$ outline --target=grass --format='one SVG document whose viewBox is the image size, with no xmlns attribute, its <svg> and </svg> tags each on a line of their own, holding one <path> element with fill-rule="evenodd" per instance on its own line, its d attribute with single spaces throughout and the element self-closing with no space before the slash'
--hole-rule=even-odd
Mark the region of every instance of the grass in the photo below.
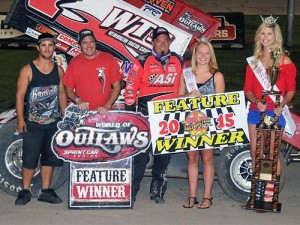
<svg viewBox="0 0 300 225">
<path fill-rule="evenodd" d="M 220 69 L 224 74 L 226 82 L 226 91 L 238 91 L 243 89 L 245 69 L 246 65 L 246 58 L 252 55 L 252 46 L 254 37 L 254 33 L 261 21 L 259 16 L 245 16 L 245 47 L 242 49 L 225 50 L 217 49 L 216 53 Z M 36 50 L 6 50 L 0 49 L 0 111 L 15 103 L 15 99 L 16 83 L 19 72 L 22 66 L 34 59 L 37 55 Z M 294 43 L 293 48 L 286 48 L 291 52 L 290 56 L 296 64 L 299 74 L 300 70 L 300 16 L 296 16 L 295 19 Z M 294 101 L 294 108 L 299 111 L 300 107 L 300 84 L 299 75 L 297 77 L 297 92 Z M 285 34 L 286 20 L 285 16 L 280 16 L 278 22 L 281 27 L 283 35 Z"/>
<path fill-rule="evenodd" d="M 35 58 L 37 54 L 35 50 L 0 50 L 0 111 L 10 106 L 15 103 L 16 84 L 19 72 L 21 68 Z"/>
</svg>

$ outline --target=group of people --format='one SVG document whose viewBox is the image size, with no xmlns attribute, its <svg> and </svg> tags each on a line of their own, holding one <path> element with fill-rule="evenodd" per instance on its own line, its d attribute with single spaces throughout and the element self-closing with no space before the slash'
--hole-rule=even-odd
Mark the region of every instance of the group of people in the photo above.
<svg viewBox="0 0 300 225">
<path fill-rule="evenodd" d="M 18 121 L 17 126 L 18 132 L 23 135 L 23 189 L 19 192 L 15 205 L 26 205 L 31 199 L 30 184 L 40 156 L 42 186 L 37 200 L 56 204 L 63 202 L 50 187 L 53 166 L 61 166 L 62 162 L 54 156 L 51 150 L 50 143 L 60 116 L 59 112 L 63 115 L 68 99 L 78 106 L 81 110 L 94 110 L 101 114 L 107 114 L 122 89 L 120 83 L 123 78 L 118 64 L 115 58 L 109 54 L 96 50 L 96 39 L 92 30 L 86 29 L 79 32 L 78 41 L 83 54 L 75 57 L 71 60 L 65 72 L 51 60 L 55 47 L 56 40 L 49 34 L 41 34 L 37 42 L 38 58 L 21 69 L 18 81 L 16 101 Z M 219 70 L 213 46 L 208 40 L 202 39 L 194 45 L 192 57 L 192 69 L 198 88 L 188 93 L 183 73 L 184 63 L 182 57 L 170 51 L 171 40 L 168 30 L 163 27 L 157 27 L 152 34 L 153 51 L 141 55 L 136 58 L 128 74 L 125 90 L 125 110 L 139 112 L 148 117 L 147 101 L 160 100 L 181 97 L 198 97 L 205 95 L 225 92 L 225 85 L 224 76 Z M 255 126 L 259 121 L 261 111 L 271 115 L 275 114 L 279 116 L 280 125 L 284 126 L 285 121 L 281 114 L 284 106 L 290 102 L 296 91 L 295 79 L 296 75 L 296 68 L 294 64 L 285 52 L 281 51 L 276 61 L 281 72 L 276 84 L 282 92 L 283 100 L 278 108 L 274 108 L 274 103 L 268 98 L 266 103 L 261 102 L 261 92 L 263 88 L 257 80 L 251 68 L 247 65 L 244 89 L 246 97 L 251 103 L 248 118 L 251 154 L 253 159 L 256 147 L 256 131 Z M 183 203 L 183 208 L 192 208 L 196 203 L 198 208 L 203 209 L 211 208 L 212 202 L 212 190 L 215 172 L 214 167 L 214 148 L 197 151 L 190 151 L 186 153 L 188 161 L 188 174 L 189 196 Z M 275 48 L 282 48 L 282 36 L 278 24 L 273 20 L 264 20 L 256 32 L 254 55 L 256 62 L 261 62 L 266 69 L 273 63 L 269 50 Z M 170 154 L 154 155 L 154 162 L 152 170 L 152 179 L 149 194 L 150 199 L 159 204 L 165 203 L 164 195 L 167 189 L 167 172 L 171 157 Z M 146 167 L 152 146 L 150 146 L 146 151 L 135 156 L 133 162 L 133 180 L 132 197 L 135 202 Z M 202 161 L 204 176 L 204 191 L 201 201 L 197 201 L 197 191 L 200 157 Z M 167 74 L 173 77 L 162 85 L 157 84 L 152 77 Z M 41 119 L 46 111 L 49 116 L 45 119 Z M 23 104 L 26 96 L 27 102 L 25 110 Z"/>
</svg>

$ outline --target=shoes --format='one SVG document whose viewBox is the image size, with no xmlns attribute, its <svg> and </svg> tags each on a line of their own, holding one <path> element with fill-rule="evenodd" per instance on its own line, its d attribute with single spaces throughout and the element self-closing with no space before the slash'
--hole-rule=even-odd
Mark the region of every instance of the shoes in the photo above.
<svg viewBox="0 0 300 225">
<path fill-rule="evenodd" d="M 196 198 L 197 197 L 188 197 L 188 199 L 184 202 L 183 207 L 186 208 L 193 208 L 195 204 L 198 204 L 199 203 Z"/>
<path fill-rule="evenodd" d="M 213 198 L 212 197 L 210 198 L 206 198 L 204 196 L 201 202 L 198 206 L 199 209 L 206 209 L 210 208 L 213 203 L 212 202 Z M 208 201 L 209 205 L 204 204 L 207 203 Z"/>
<path fill-rule="evenodd" d="M 30 200 L 31 202 L 31 193 L 28 189 L 24 189 L 20 191 L 19 190 L 17 198 L 15 202 L 15 205 L 26 205 Z"/>
<path fill-rule="evenodd" d="M 154 196 L 150 196 L 150 199 L 155 201 L 156 204 L 164 204 L 165 203 L 165 199 L 162 197 Z"/>
<path fill-rule="evenodd" d="M 38 197 L 38 201 L 46 202 L 48 203 L 57 204 L 62 203 L 62 199 L 59 197 L 57 195 L 53 189 L 42 189 L 39 194 Z"/>
</svg>

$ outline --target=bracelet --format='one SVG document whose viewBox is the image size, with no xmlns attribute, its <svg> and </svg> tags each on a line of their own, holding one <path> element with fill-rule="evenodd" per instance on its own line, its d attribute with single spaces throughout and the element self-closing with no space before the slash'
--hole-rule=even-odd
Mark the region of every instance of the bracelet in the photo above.
<svg viewBox="0 0 300 225">
<path fill-rule="evenodd" d="M 75 100 L 76 105 L 77 103 L 81 98 L 77 97 L 76 97 Z"/>
<path fill-rule="evenodd" d="M 257 101 L 261 100 L 258 98 L 256 98 L 254 102 L 256 106 L 258 103 Z"/>
</svg>

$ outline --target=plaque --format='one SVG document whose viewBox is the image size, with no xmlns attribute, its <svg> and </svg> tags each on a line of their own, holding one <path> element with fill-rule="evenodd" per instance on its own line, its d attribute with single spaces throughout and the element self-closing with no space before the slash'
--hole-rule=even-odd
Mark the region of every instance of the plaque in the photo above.
<svg viewBox="0 0 300 225">
<path fill-rule="evenodd" d="M 272 174 L 273 160 L 266 160 L 262 159 L 260 162 L 260 170 L 259 179 L 263 180 L 267 180 L 268 181 L 272 180 Z"/>
</svg>

